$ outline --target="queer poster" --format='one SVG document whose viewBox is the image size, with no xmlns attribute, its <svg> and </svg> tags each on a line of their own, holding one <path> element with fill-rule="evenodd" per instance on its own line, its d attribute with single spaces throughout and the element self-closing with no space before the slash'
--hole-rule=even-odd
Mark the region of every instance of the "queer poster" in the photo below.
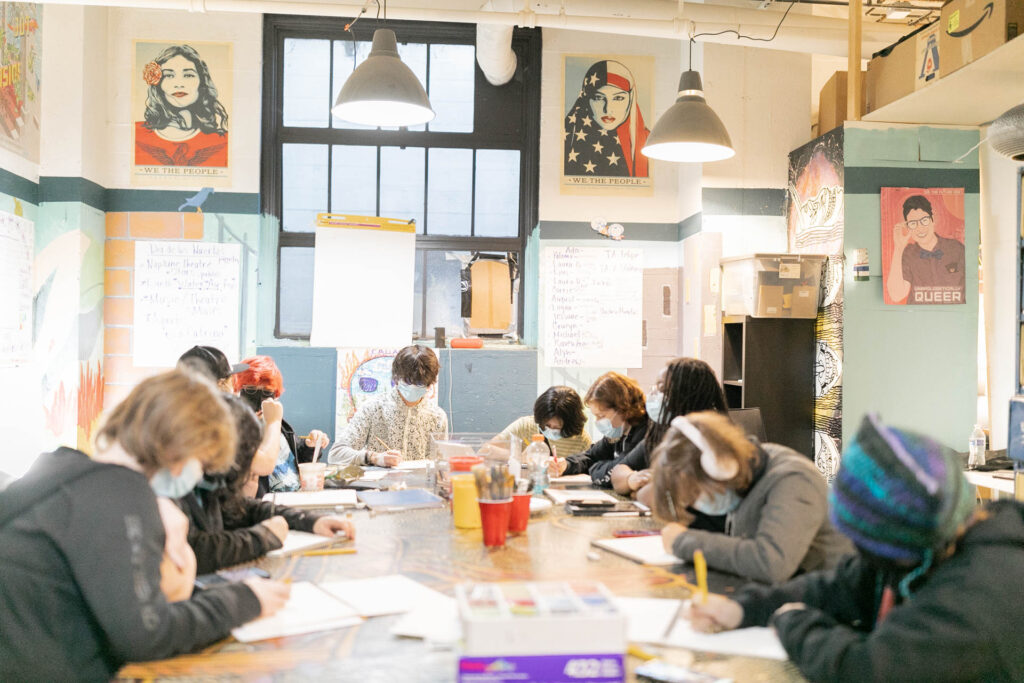
<svg viewBox="0 0 1024 683">
<path fill-rule="evenodd" d="M 232 90 L 232 45 L 228 43 L 166 42 L 135 41 L 132 77 L 132 184 L 138 186 L 178 187 L 227 186 L 230 181 L 230 133 Z"/>
</svg>

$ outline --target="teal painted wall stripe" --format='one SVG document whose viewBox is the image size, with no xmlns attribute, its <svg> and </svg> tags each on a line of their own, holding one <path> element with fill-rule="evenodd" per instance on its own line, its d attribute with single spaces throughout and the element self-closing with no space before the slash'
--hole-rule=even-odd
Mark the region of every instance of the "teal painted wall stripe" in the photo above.
<svg viewBox="0 0 1024 683">
<path fill-rule="evenodd" d="M 785 216 L 786 190 L 781 188 L 709 188 L 702 188 L 702 210 L 705 215 L 744 215 L 767 216 Z"/>
<path fill-rule="evenodd" d="M 679 222 L 679 239 L 682 240 L 692 235 L 700 232 L 702 228 L 702 212 L 698 212 Z"/>
<path fill-rule="evenodd" d="M 4 169 L 0 168 L 0 192 L 30 203 L 35 204 L 39 204 L 39 185 L 32 181 L 10 172 Z"/>
<path fill-rule="evenodd" d="M 40 202 L 77 202 L 82 203 L 102 211 L 106 210 L 106 189 L 94 182 L 80 177 L 41 177 L 39 183 L 39 192 Z"/>
<path fill-rule="evenodd" d="M 845 194 L 878 194 L 881 187 L 963 187 L 968 194 L 980 192 L 980 176 L 977 168 L 912 168 L 875 166 L 871 167 L 847 167 L 845 169 Z"/>
</svg>

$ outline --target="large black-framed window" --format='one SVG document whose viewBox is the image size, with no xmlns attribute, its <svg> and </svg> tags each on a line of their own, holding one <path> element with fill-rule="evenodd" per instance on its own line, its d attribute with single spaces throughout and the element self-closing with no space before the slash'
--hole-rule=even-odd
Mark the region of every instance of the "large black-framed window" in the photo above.
<svg viewBox="0 0 1024 683">
<path fill-rule="evenodd" d="M 308 339 L 312 305 L 312 273 L 315 213 L 322 211 L 416 219 L 417 232 L 415 336 L 432 337 L 434 324 L 457 318 L 458 267 L 479 258 L 507 257 L 519 282 L 526 237 L 537 222 L 541 46 L 539 30 L 515 29 L 512 44 L 519 63 L 514 78 L 503 86 L 490 85 L 475 62 L 475 25 L 359 20 L 348 33 L 342 18 L 267 15 L 264 19 L 264 57 L 261 209 L 279 220 L 278 272 L 275 337 Z M 347 124 L 330 115 L 330 108 L 347 75 L 367 54 L 374 29 L 387 26 L 397 33 L 400 55 L 426 86 L 437 116 L 430 124 L 409 129 L 372 129 Z M 517 296 L 517 332 L 522 334 L 522 296 Z"/>
</svg>

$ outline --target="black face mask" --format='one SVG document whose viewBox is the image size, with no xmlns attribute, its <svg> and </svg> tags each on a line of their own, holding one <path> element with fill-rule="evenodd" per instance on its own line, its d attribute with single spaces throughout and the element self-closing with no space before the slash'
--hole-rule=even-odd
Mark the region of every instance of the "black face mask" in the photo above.
<svg viewBox="0 0 1024 683">
<path fill-rule="evenodd" d="M 257 387 L 250 386 L 242 387 L 240 397 L 248 402 L 255 412 L 259 413 L 262 409 L 262 402 L 267 399 L 275 398 L 275 392 Z"/>
</svg>

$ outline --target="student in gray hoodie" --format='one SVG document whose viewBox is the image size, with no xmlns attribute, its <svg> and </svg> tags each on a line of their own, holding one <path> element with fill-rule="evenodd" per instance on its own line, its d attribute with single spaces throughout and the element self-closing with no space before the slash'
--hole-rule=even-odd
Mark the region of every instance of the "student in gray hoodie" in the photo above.
<svg viewBox="0 0 1024 683">
<path fill-rule="evenodd" d="M 666 550 L 687 561 L 698 549 L 702 550 L 709 567 L 768 584 L 782 583 L 797 573 L 834 567 L 843 556 L 853 552 L 852 544 L 834 529 L 827 518 L 827 483 L 808 458 L 787 447 L 771 443 L 762 444 L 744 435 L 742 429 L 717 412 L 701 412 L 674 418 L 664 438 L 652 456 L 655 513 L 670 523 L 661 531 Z M 685 510 L 690 506 L 706 515 L 726 515 L 725 533 L 686 528 L 691 517 Z"/>
</svg>

